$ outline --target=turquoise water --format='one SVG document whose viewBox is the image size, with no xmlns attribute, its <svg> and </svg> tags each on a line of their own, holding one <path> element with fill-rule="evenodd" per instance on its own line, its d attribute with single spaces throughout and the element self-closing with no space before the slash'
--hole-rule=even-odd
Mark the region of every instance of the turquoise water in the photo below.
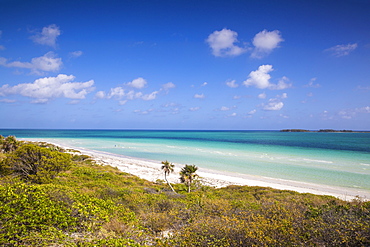
<svg viewBox="0 0 370 247">
<path fill-rule="evenodd" d="M 80 147 L 122 155 L 159 161 L 168 160 L 175 163 L 186 164 L 194 164 L 203 168 L 247 174 L 319 184 L 360 189 L 370 191 L 370 133 L 299 133 L 272 131 L 168 131 L 136 130 L 0 130 L 1 136 L 14 135 L 18 138 L 31 138 L 53 140 L 75 147 Z"/>
</svg>

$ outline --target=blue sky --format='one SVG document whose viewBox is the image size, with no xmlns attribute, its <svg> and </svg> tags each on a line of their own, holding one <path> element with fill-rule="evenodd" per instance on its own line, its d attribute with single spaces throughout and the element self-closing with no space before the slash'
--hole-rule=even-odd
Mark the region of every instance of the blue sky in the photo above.
<svg viewBox="0 0 370 247">
<path fill-rule="evenodd" d="M 91 1 L 40 1 L 0 0 L 0 128 L 135 129 L 269 129 L 295 128 L 316 129 L 326 128 L 364 130 L 370 130 L 370 1 L 360 0 L 336 0 L 304 1 L 300 0 L 262 1 L 198 1 L 145 1 L 139 0 L 121 1 L 101 0 Z"/>
</svg>

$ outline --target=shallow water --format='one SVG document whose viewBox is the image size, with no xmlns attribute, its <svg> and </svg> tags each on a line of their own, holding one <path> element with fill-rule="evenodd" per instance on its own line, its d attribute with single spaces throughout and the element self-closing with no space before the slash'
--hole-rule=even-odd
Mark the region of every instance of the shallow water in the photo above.
<svg viewBox="0 0 370 247">
<path fill-rule="evenodd" d="M 134 157 L 161 161 L 168 160 L 175 163 L 186 164 L 194 164 L 200 167 L 222 171 L 227 171 L 283 179 L 348 188 L 353 188 L 370 191 L 370 133 L 302 133 L 270 131 L 162 131 L 140 130 L 0 130 L 1 136 L 14 135 L 18 138 L 27 138 L 46 139 L 51 141 L 56 140 L 70 146 L 80 147 Z"/>
</svg>

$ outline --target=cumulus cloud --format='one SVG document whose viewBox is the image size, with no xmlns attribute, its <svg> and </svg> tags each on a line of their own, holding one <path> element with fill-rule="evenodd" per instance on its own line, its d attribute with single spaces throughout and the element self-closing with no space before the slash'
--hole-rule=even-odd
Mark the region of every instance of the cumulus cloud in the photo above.
<svg viewBox="0 0 370 247">
<path fill-rule="evenodd" d="M 98 91 L 95 95 L 95 97 L 99 99 L 103 99 L 106 98 L 106 93 L 103 91 Z"/>
<path fill-rule="evenodd" d="M 237 45 L 238 41 L 237 36 L 238 36 L 237 32 L 225 28 L 220 31 L 215 31 L 211 34 L 208 37 L 206 41 L 208 43 L 212 50 L 212 54 L 215 56 L 219 57 L 232 56 L 237 56 L 247 51 L 248 50 Z"/>
<path fill-rule="evenodd" d="M 140 92 L 134 90 L 137 89 L 141 89 L 147 86 L 147 81 L 140 77 L 130 82 L 123 84 L 124 85 L 109 89 L 109 92 L 102 91 L 98 91 L 95 95 L 95 99 L 114 99 L 119 101 L 121 105 L 126 104 L 130 100 L 140 99 L 146 101 L 155 100 L 161 92 L 168 93 L 169 89 L 175 88 L 175 84 L 171 82 L 162 85 L 160 89 L 147 94 Z M 134 87 L 135 89 L 130 89 Z"/>
<path fill-rule="evenodd" d="M 84 99 L 88 93 L 94 90 L 94 81 L 92 80 L 85 82 L 73 82 L 76 76 L 70 75 L 60 74 L 56 77 L 49 77 L 41 78 L 36 80 L 32 83 L 27 83 L 19 84 L 14 86 L 4 85 L 0 88 L 0 96 L 2 96 L 18 94 L 26 97 L 35 98 L 31 103 L 46 103 L 49 99 L 62 97 L 66 98 L 75 99 Z"/>
<path fill-rule="evenodd" d="M 250 111 L 249 110 L 248 115 L 252 115 L 256 113 L 258 111 L 255 109 Z"/>
<path fill-rule="evenodd" d="M 237 88 L 239 86 L 236 82 L 236 80 L 230 80 L 232 81 L 227 81 L 226 84 L 228 87 L 233 88 Z"/>
<path fill-rule="evenodd" d="M 124 104 L 129 100 L 141 99 L 147 101 L 153 100 L 157 98 L 159 91 L 155 91 L 149 94 L 144 94 L 141 92 L 136 92 L 132 90 L 128 91 L 126 90 L 122 87 L 116 87 L 110 89 L 109 93 L 105 93 L 104 91 L 100 91 L 96 93 L 95 97 L 99 99 L 111 99 L 113 98 L 119 100 L 121 103 L 124 102 L 123 105 Z"/>
<path fill-rule="evenodd" d="M 200 86 L 203 87 L 207 85 L 209 83 L 205 82 Z"/>
<path fill-rule="evenodd" d="M 315 88 L 321 87 L 321 85 L 317 83 L 315 85 L 315 81 L 317 80 L 316 76 L 315 78 L 311 78 L 308 84 L 306 85 L 304 85 L 304 87 L 308 87 Z"/>
<path fill-rule="evenodd" d="M 273 98 L 269 100 L 268 103 L 263 105 L 263 110 L 268 111 L 277 111 L 282 109 L 284 105 L 284 103 L 280 101 L 280 100 L 276 98 Z"/>
<path fill-rule="evenodd" d="M 327 49 L 324 51 L 332 53 L 332 55 L 336 57 L 340 57 L 348 55 L 357 48 L 358 44 L 356 43 L 352 44 L 342 45 L 337 45 Z"/>
<path fill-rule="evenodd" d="M 168 91 L 168 90 L 176 87 L 174 83 L 170 82 L 167 83 L 162 85 L 162 89 L 166 91 Z"/>
<path fill-rule="evenodd" d="M 227 111 L 231 109 L 228 107 L 223 106 L 218 110 L 223 111 Z"/>
<path fill-rule="evenodd" d="M 136 79 L 135 79 L 132 81 L 125 84 L 125 85 L 139 89 L 140 89 L 144 88 L 147 84 L 147 81 L 144 79 L 140 77 Z"/>
<path fill-rule="evenodd" d="M 364 106 L 366 107 L 362 107 L 353 109 L 347 109 L 339 111 L 337 114 L 340 118 L 345 119 L 351 119 L 355 117 L 359 114 L 370 114 L 370 106 Z"/>
<path fill-rule="evenodd" d="M 258 98 L 261 99 L 265 99 L 267 97 L 266 93 L 262 93 L 258 95 Z"/>
<path fill-rule="evenodd" d="M 56 46 L 56 41 L 57 37 L 61 34 L 59 27 L 54 24 L 53 24 L 46 27 L 44 27 L 40 33 L 36 33 L 36 34 L 30 37 L 34 42 L 39 44 L 44 45 L 50 46 L 55 48 Z"/>
<path fill-rule="evenodd" d="M 370 113 L 370 106 L 364 106 L 366 107 L 356 108 L 355 110 L 356 112 L 363 113 Z"/>
<path fill-rule="evenodd" d="M 269 73 L 273 71 L 273 69 L 272 65 L 261 65 L 256 71 L 252 71 L 249 75 L 247 80 L 242 83 L 247 87 L 252 86 L 254 86 L 260 89 L 265 89 L 267 88 L 273 90 L 280 90 L 284 89 L 289 88 L 293 85 L 288 83 L 286 83 L 290 80 L 285 76 L 280 79 L 279 80 L 277 84 L 270 83 L 270 81 L 271 77 Z"/>
<path fill-rule="evenodd" d="M 199 99 L 204 99 L 205 97 L 205 95 L 203 94 L 196 94 L 195 93 L 194 98 Z"/>
<path fill-rule="evenodd" d="M 279 79 L 277 84 L 270 84 L 269 89 L 276 90 L 281 90 L 286 89 L 292 87 L 292 84 L 288 83 L 286 83 L 290 80 L 286 77 L 284 76 L 280 79 Z"/>
<path fill-rule="evenodd" d="M 83 52 L 81 51 L 73 51 L 75 52 L 71 52 L 69 53 L 69 57 L 74 58 L 76 58 L 82 56 Z"/>
<path fill-rule="evenodd" d="M 248 87 L 250 86 L 254 86 L 261 89 L 265 89 L 269 87 L 270 83 L 269 81 L 271 78 L 270 74 L 268 73 L 273 71 L 272 65 L 262 65 L 260 66 L 259 66 L 258 70 L 250 72 L 249 77 L 246 81 L 243 82 L 244 85 Z"/>
<path fill-rule="evenodd" d="M 0 102 L 5 103 L 15 103 L 16 101 L 17 100 L 5 99 L 1 99 Z"/>
<path fill-rule="evenodd" d="M 144 95 L 141 97 L 142 99 L 147 101 L 156 99 L 158 93 L 160 92 L 157 91 L 155 91 L 149 94 Z"/>
<path fill-rule="evenodd" d="M 138 114 L 141 115 L 146 115 L 154 111 L 154 109 L 149 109 L 144 111 L 140 110 L 134 110 L 133 112 Z"/>
<path fill-rule="evenodd" d="M 63 64 L 61 58 L 58 58 L 54 52 L 49 52 L 44 55 L 40 57 L 32 58 L 31 62 L 19 62 L 21 61 L 8 62 L 6 58 L 0 57 L 0 65 L 7 67 L 10 67 L 30 69 L 32 74 L 38 74 L 38 75 L 42 74 L 42 71 L 47 72 L 55 72 L 60 70 Z"/>
<path fill-rule="evenodd" d="M 196 111 L 200 110 L 200 107 L 193 107 L 189 108 L 189 111 Z"/>
<path fill-rule="evenodd" d="M 284 99 L 288 98 L 287 93 L 283 93 L 282 95 L 278 95 L 277 97 Z"/>
<path fill-rule="evenodd" d="M 271 53 L 275 48 L 279 47 L 279 43 L 280 43 L 285 40 L 281 37 L 280 31 L 276 30 L 270 32 L 266 30 L 264 30 L 255 35 L 255 36 L 253 40 L 253 44 L 255 47 L 251 55 L 251 57 L 257 58 L 261 58 Z"/>
</svg>

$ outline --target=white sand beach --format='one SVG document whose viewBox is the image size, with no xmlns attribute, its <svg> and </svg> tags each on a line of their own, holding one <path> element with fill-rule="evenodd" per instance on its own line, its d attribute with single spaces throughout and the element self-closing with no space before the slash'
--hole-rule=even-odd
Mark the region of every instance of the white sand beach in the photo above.
<svg viewBox="0 0 370 247">
<path fill-rule="evenodd" d="M 233 185 L 243 185 L 269 187 L 282 190 L 290 190 L 302 193 L 310 193 L 320 195 L 330 195 L 345 200 L 352 200 L 356 198 L 359 198 L 363 200 L 370 200 L 370 192 L 359 190 L 335 187 L 289 180 L 285 180 L 273 178 L 222 171 L 211 170 L 198 167 L 198 172 L 196 173 L 200 176 L 202 184 L 218 188 Z M 99 164 L 113 166 L 124 172 L 129 173 L 152 182 L 159 180 L 164 180 L 164 175 L 161 169 L 161 161 L 158 161 L 142 159 L 98 151 L 90 150 L 82 148 L 70 147 L 58 142 L 57 140 L 49 141 L 51 140 L 39 140 L 28 139 L 28 141 L 45 141 L 66 149 L 73 149 L 91 157 Z M 179 183 L 179 173 L 184 164 L 179 164 L 173 163 L 175 166 L 174 172 L 167 176 L 168 180 L 172 183 Z"/>
</svg>

